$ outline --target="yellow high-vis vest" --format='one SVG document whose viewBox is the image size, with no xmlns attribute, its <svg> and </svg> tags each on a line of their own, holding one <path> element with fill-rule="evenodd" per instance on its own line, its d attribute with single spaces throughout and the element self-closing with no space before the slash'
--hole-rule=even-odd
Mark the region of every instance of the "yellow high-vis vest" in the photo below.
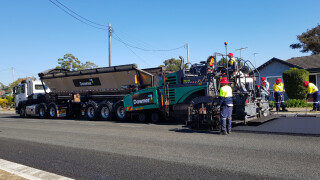
<svg viewBox="0 0 320 180">
<path fill-rule="evenodd" d="M 276 82 L 273 86 L 273 92 L 283 92 L 284 91 L 284 87 L 283 83 L 276 84 Z"/>
<path fill-rule="evenodd" d="M 307 89 L 308 93 L 311 94 L 316 93 L 314 92 L 318 91 L 318 89 L 316 85 L 312 83 L 309 83 Z"/>
<path fill-rule="evenodd" d="M 220 88 L 220 92 L 219 96 L 222 97 L 226 97 L 224 98 L 228 97 L 232 97 L 233 96 L 232 93 L 232 89 L 229 85 L 225 85 L 227 86 L 224 86 Z"/>
</svg>

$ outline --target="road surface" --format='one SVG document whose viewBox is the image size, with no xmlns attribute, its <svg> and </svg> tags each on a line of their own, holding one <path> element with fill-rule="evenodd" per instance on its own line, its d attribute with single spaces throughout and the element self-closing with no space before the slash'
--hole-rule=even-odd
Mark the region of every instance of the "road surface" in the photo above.
<svg viewBox="0 0 320 180">
<path fill-rule="evenodd" d="M 284 134 L 255 133 L 243 131 L 235 132 L 227 136 L 218 135 L 217 132 L 195 131 L 190 130 L 180 125 L 173 124 L 161 125 L 133 123 L 124 123 L 62 119 L 63 120 L 46 120 L 34 118 L 22 119 L 12 115 L 0 115 L 0 158 L 71 178 L 81 179 L 220 179 L 320 179 L 320 154 L 319 137 Z"/>
</svg>

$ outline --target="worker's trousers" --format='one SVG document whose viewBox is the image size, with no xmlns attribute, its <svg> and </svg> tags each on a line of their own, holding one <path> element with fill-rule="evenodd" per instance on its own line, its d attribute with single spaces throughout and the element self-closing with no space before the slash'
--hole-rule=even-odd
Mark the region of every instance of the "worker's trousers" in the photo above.
<svg viewBox="0 0 320 180">
<path fill-rule="evenodd" d="M 276 110 L 279 111 L 281 105 L 282 108 L 285 108 L 284 101 L 283 92 L 276 91 L 275 93 L 274 91 L 274 95 L 276 106 Z"/>
<path fill-rule="evenodd" d="M 320 100 L 320 92 L 319 91 L 315 91 L 317 92 L 313 93 L 313 109 L 315 110 L 320 109 L 319 98 Z"/>
<path fill-rule="evenodd" d="M 231 132 L 232 116 L 232 114 L 233 106 L 230 106 L 225 105 L 221 106 L 220 116 L 221 126 L 221 132 L 227 132 L 225 131 Z"/>
</svg>

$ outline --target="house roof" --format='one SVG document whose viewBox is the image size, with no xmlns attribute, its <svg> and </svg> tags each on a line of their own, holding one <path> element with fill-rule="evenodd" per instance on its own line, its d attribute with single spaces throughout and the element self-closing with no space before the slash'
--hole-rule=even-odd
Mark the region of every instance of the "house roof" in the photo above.
<svg viewBox="0 0 320 180">
<path fill-rule="evenodd" d="M 290 63 L 294 65 L 302 67 L 304 69 L 313 69 L 320 68 L 320 54 L 316 55 L 306 56 L 301 57 L 297 57 L 286 60 L 287 63 Z"/>
<path fill-rule="evenodd" d="M 273 58 L 263 64 L 257 68 L 258 71 L 270 64 L 274 62 L 278 62 L 286 65 L 290 67 L 294 67 L 304 69 L 304 68 L 298 65 L 296 65 L 286 61 L 278 59 L 278 58 L 273 57 Z"/>
</svg>

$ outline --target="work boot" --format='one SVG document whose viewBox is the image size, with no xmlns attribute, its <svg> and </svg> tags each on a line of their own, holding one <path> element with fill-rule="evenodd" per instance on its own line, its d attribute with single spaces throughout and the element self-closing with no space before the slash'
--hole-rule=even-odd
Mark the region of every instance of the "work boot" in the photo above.
<svg viewBox="0 0 320 180">
<path fill-rule="evenodd" d="M 283 113 L 284 112 L 285 112 L 289 111 L 285 108 L 282 108 Z"/>
<path fill-rule="evenodd" d="M 220 135 L 227 135 L 227 132 L 226 131 L 222 131 L 221 130 Z"/>
<path fill-rule="evenodd" d="M 227 134 L 231 134 L 231 131 L 227 131 Z"/>
</svg>

